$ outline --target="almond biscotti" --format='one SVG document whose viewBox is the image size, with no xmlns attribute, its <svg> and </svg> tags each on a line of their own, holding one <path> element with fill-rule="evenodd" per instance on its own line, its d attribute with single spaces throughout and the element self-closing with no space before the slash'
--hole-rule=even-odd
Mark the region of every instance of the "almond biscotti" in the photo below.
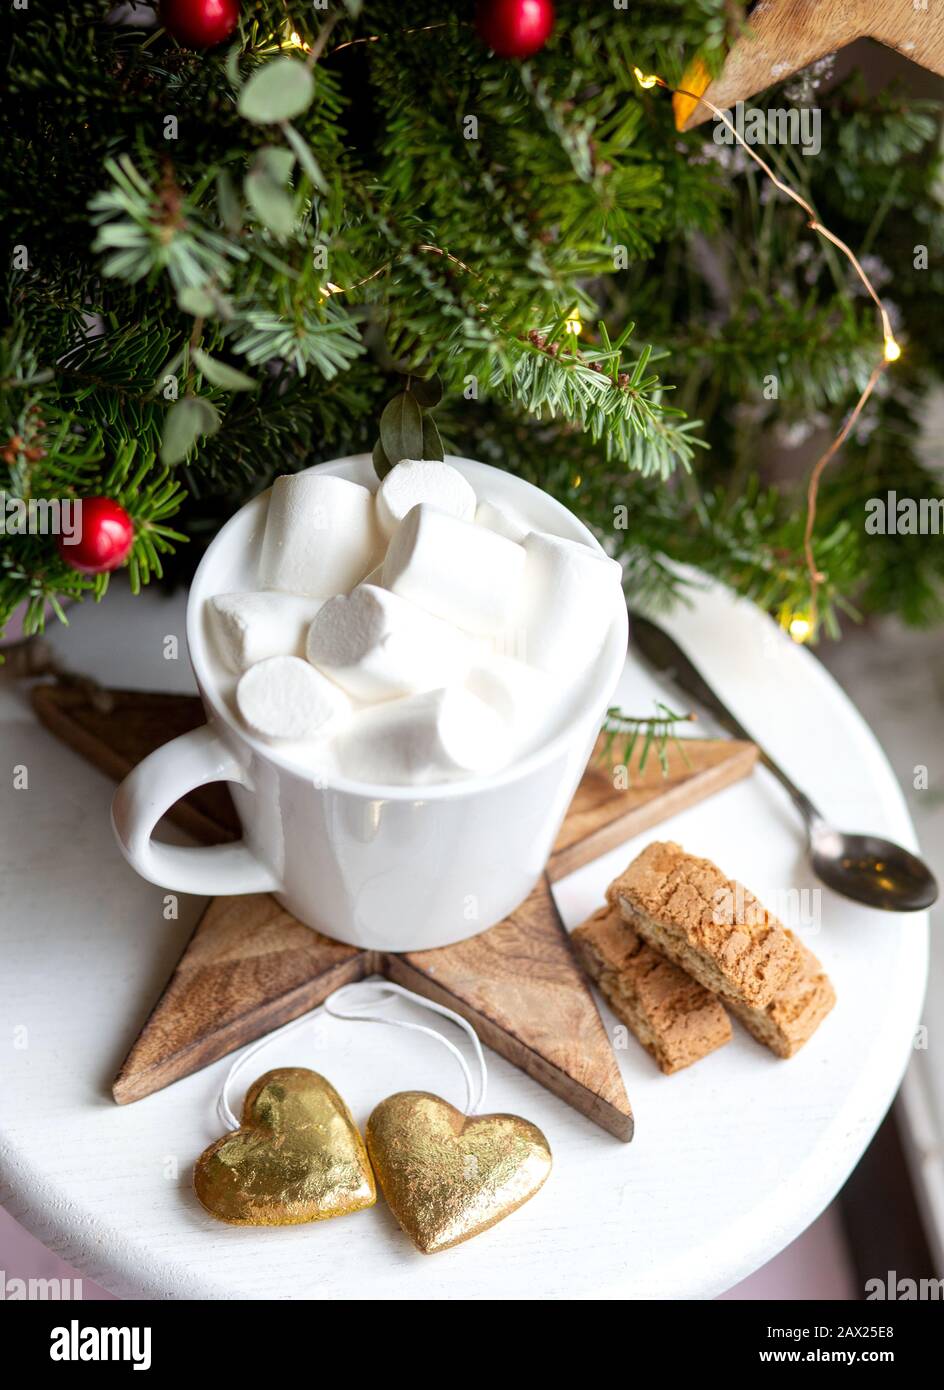
<svg viewBox="0 0 944 1390">
<path fill-rule="evenodd" d="M 731 1024 L 718 998 L 643 941 L 613 906 L 604 906 L 573 932 L 571 939 L 579 960 L 598 985 L 617 1018 L 624 1022 L 666 1075 L 688 1066 L 731 1040 Z"/>
<path fill-rule="evenodd" d="M 674 842 L 654 842 L 648 846 L 607 889 L 607 900 L 650 946 L 667 956 L 711 992 L 756 1010 L 765 1010 L 802 966 L 798 941 L 743 886 L 726 878 L 712 862 L 687 854 Z"/>
<path fill-rule="evenodd" d="M 766 1045 L 779 1057 L 790 1058 L 806 1043 L 835 1004 L 836 998 L 832 984 L 815 955 L 795 937 L 801 958 L 800 968 L 764 1009 L 753 1008 L 729 1000 L 729 1008 L 758 1041 Z"/>
</svg>

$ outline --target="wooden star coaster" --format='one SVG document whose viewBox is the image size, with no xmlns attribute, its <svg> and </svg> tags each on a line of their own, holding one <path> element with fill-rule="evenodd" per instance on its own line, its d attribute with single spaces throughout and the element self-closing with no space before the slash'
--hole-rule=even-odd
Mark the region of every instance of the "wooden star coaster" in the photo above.
<svg viewBox="0 0 944 1390">
<path fill-rule="evenodd" d="M 33 687 L 32 706 L 41 723 L 105 774 L 120 782 L 149 751 L 207 722 L 199 697 L 104 689 L 91 693 L 78 687 L 45 684 Z M 238 818 L 227 787 L 222 783 L 213 783 L 196 790 L 172 807 L 168 818 L 198 840 L 209 843 L 237 839 L 241 833 Z"/>
<path fill-rule="evenodd" d="M 633 1137 L 633 1118 L 618 1066 L 586 979 L 576 961 L 545 875 L 529 896 L 507 919 L 482 934 L 442 949 L 386 956 L 381 972 L 398 983 L 460 1013 L 472 1023 L 483 1042 L 602 1127 L 627 1142 Z"/>
<path fill-rule="evenodd" d="M 686 740 L 684 755 L 671 747 L 666 778 L 653 755 L 644 768 L 630 767 L 630 787 L 621 791 L 623 771 L 592 760 L 561 830 L 546 873 L 525 902 L 503 922 L 474 938 L 440 950 L 399 954 L 362 951 L 332 941 L 298 922 L 268 894 L 213 899 L 117 1076 L 112 1093 L 119 1104 L 141 1099 L 313 1008 L 338 986 L 377 972 L 450 1007 L 473 1023 L 483 1041 L 575 1108 L 624 1141 L 632 1138 L 632 1113 L 613 1051 L 585 977 L 576 963 L 549 884 L 652 825 L 749 773 L 758 755 L 753 745 L 721 740 Z M 205 721 L 197 698 L 118 691 L 99 692 L 93 707 L 87 692 L 43 684 L 33 690 L 33 705 L 41 722 L 98 767 L 117 779 L 162 742 Z M 225 787 L 208 803 L 205 787 L 173 808 L 170 816 L 197 839 L 208 844 L 238 834 L 238 823 Z"/>
<path fill-rule="evenodd" d="M 669 817 L 749 774 L 757 761 L 757 748 L 751 743 L 728 740 L 688 739 L 666 745 L 667 766 L 664 773 L 655 754 L 651 752 L 643 767 L 639 766 L 642 750 L 638 748 L 632 767 L 612 766 L 613 755 L 619 753 L 618 745 L 606 759 L 601 739 L 579 785 L 558 836 L 546 872 L 552 883 Z"/>
<path fill-rule="evenodd" d="M 112 1096 L 120 1104 L 138 1100 L 195 1071 L 317 1006 L 335 989 L 371 973 L 369 954 L 326 938 L 295 919 L 267 894 L 215 898 L 204 912 L 173 973 L 115 1079 Z"/>
<path fill-rule="evenodd" d="M 944 74 L 944 31 L 934 7 L 909 0 L 781 0 L 765 0 L 748 14 L 749 31 L 735 42 L 718 77 L 711 82 L 702 64 L 696 60 L 679 85 L 699 96 L 703 95 L 724 111 L 780 83 L 818 59 L 864 37 L 873 38 L 940 76 Z M 673 100 L 677 129 L 691 129 L 712 116 L 707 107 L 679 94 Z"/>
</svg>

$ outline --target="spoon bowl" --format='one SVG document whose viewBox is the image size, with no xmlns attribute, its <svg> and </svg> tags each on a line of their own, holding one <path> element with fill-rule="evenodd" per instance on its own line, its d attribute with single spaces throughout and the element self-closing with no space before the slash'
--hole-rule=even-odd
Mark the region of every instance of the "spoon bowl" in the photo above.
<svg viewBox="0 0 944 1390">
<path fill-rule="evenodd" d="M 869 906 L 895 912 L 924 910 L 937 900 L 938 886 L 934 876 L 921 859 L 899 845 L 875 835 L 844 833 L 818 820 L 810 828 L 810 856 L 813 870 L 822 881 L 842 895 Z"/>
<path fill-rule="evenodd" d="M 865 905 L 893 912 L 919 911 L 930 907 L 938 898 L 938 885 L 932 872 L 922 860 L 901 846 L 875 835 L 844 833 L 828 825 L 813 802 L 759 744 L 724 703 L 669 634 L 640 614 L 631 613 L 631 641 L 655 669 L 668 677 L 711 712 L 724 729 L 734 737 L 756 744 L 760 761 L 784 787 L 807 826 L 811 866 L 818 878 L 839 894 Z"/>
</svg>

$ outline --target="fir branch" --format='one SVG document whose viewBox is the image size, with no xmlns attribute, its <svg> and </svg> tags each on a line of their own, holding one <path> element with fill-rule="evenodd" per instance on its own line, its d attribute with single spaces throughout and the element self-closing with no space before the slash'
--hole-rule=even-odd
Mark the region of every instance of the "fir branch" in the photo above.
<svg viewBox="0 0 944 1390">
<path fill-rule="evenodd" d="M 543 330 L 534 330 L 524 340 L 505 337 L 505 354 L 495 365 L 490 383 L 540 418 L 561 419 L 584 430 L 594 443 L 602 442 L 606 459 L 619 461 L 645 476 L 656 473 L 665 479 L 679 462 L 688 468 L 695 448 L 704 444 L 692 435 L 702 422 L 684 420 L 684 412 L 665 406 L 662 399 L 665 388 L 657 375 L 647 373 L 648 362 L 659 357 L 647 346 L 632 363 L 623 363 L 622 353 L 633 324 L 616 345 L 585 352 L 577 350 L 564 320 Z"/>
<path fill-rule="evenodd" d="M 628 714 L 616 705 L 608 709 L 602 728 L 603 741 L 596 754 L 596 761 L 613 761 L 613 752 L 618 740 L 624 739 L 617 761 L 628 773 L 635 759 L 637 764 L 635 769 L 641 776 L 651 753 L 655 753 L 664 777 L 669 775 L 668 749 L 670 745 L 675 746 L 686 765 L 690 766 L 684 743 L 678 736 L 679 724 L 694 722 L 696 717 L 693 713 L 677 714 L 662 702 L 655 701 L 656 715 L 643 717 Z"/>
<path fill-rule="evenodd" d="M 271 312 L 251 310 L 238 315 L 233 332 L 233 344 L 236 351 L 244 355 L 251 366 L 279 359 L 292 366 L 302 376 L 311 366 L 328 381 L 347 368 L 364 349 L 352 319 L 330 300 L 324 306 L 320 316 L 311 311 L 299 308 L 292 319 Z"/>
<path fill-rule="evenodd" d="M 172 523 L 193 540 L 176 562 L 183 569 L 227 513 L 279 471 L 371 446 L 382 404 L 400 386 L 400 373 L 439 368 L 448 392 L 436 415 L 449 445 L 522 474 L 579 513 L 622 561 L 633 596 L 679 597 L 692 566 L 717 576 L 788 622 L 810 599 L 802 558 L 802 440 L 811 430 L 836 431 L 873 359 L 875 323 L 854 282 L 803 221 L 701 130 L 679 136 L 666 103 L 634 84 L 634 63 L 677 83 L 695 51 L 715 70 L 745 8 L 728 0 L 635 0 L 625 10 L 575 3 L 541 52 L 522 66 L 489 56 L 462 12 L 414 0 L 333 7 L 331 41 L 317 49 L 325 18 L 300 7 L 290 20 L 315 56 L 313 102 L 290 126 L 257 127 L 238 114 L 240 85 L 274 57 L 293 51 L 284 0 L 257 0 L 230 48 L 195 54 L 156 31 L 103 22 L 97 0 L 75 0 L 63 11 L 43 7 L 12 32 L 6 78 L 16 114 L 1 151 L 6 244 L 29 254 L 6 284 L 11 328 L 0 335 L 0 443 L 11 448 L 3 484 L 44 497 L 100 493 L 130 444 L 153 529 L 169 526 L 159 455 L 168 375 L 196 390 L 192 348 L 254 376 L 253 393 L 198 383 L 222 421 L 173 475 L 184 492 Z M 853 80 L 832 88 L 823 103 L 823 151 L 814 161 L 782 148 L 766 152 L 836 230 L 893 282 L 905 355 L 879 389 L 820 490 L 815 547 L 830 624 L 855 607 L 929 622 L 942 612 L 942 548 L 908 536 L 865 536 L 863 503 L 886 487 L 934 498 L 941 484 L 915 447 L 928 390 L 944 376 L 939 320 L 944 294 L 944 221 L 940 216 L 939 106 L 889 90 L 875 95 Z M 62 567 L 51 537 L 9 537 L 0 541 L 0 617 L 25 598 L 32 623 L 57 596 L 97 595 L 104 585 Z M 271 160 L 273 150 L 292 221 L 279 234 L 246 206 L 245 175 Z M 156 543 L 138 565 L 138 579 L 170 568 L 174 556 Z M 595 324 L 633 324 L 639 336 L 615 346 Z M 182 137 L 168 142 L 158 111 L 177 114 Z M 565 325 L 576 306 L 586 327 L 578 339 Z M 925 246 L 928 269 L 916 269 L 914 248 Z"/>
<path fill-rule="evenodd" d="M 111 189 L 95 195 L 90 201 L 91 223 L 99 228 L 92 250 L 106 253 L 102 272 L 133 283 L 166 270 L 175 290 L 202 287 L 209 281 L 225 285 L 231 275 L 232 262 L 246 259 L 246 251 L 200 220 L 196 203 L 181 192 L 168 163 L 159 189 L 155 192 L 127 154 L 106 162 L 105 168 L 114 183 Z"/>
</svg>

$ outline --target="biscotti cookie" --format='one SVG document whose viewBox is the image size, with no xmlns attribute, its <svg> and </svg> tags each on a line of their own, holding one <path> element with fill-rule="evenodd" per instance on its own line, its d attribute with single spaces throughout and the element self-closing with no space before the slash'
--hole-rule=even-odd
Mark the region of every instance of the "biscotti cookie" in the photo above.
<svg viewBox="0 0 944 1390">
<path fill-rule="evenodd" d="M 801 959 L 801 967 L 763 1010 L 730 1001 L 728 1006 L 756 1039 L 768 1047 L 779 1057 L 788 1058 L 794 1055 L 809 1039 L 832 1008 L 836 1000 L 833 986 L 815 955 L 788 931 L 797 943 Z"/>
<path fill-rule="evenodd" d="M 801 967 L 798 943 L 758 900 L 738 883 L 728 880 L 712 862 L 687 854 L 674 842 L 652 842 L 607 889 L 607 899 L 650 945 L 674 961 L 710 991 L 755 1009 L 764 1009 Z"/>
<path fill-rule="evenodd" d="M 624 1022 L 666 1075 L 688 1066 L 731 1040 L 731 1024 L 718 998 L 642 940 L 613 906 L 604 906 L 573 932 L 571 939 L 581 964 L 598 986 L 618 1019 Z"/>
</svg>

